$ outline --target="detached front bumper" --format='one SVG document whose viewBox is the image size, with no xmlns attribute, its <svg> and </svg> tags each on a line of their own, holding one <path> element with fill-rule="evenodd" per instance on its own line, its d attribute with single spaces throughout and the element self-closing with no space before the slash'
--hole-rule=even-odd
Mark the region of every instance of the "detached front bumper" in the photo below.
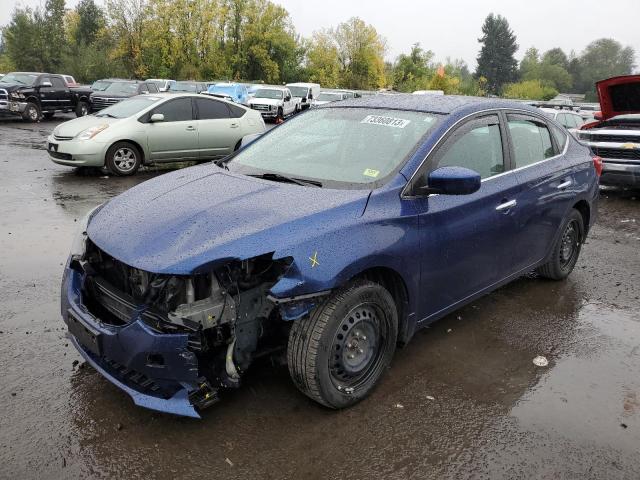
<svg viewBox="0 0 640 480">
<path fill-rule="evenodd" d="M 188 347 L 189 337 L 187 333 L 163 333 L 154 330 L 143 321 L 141 310 L 134 312 L 131 321 L 122 326 L 106 325 L 94 316 L 82 302 L 82 274 L 67 266 L 63 279 L 61 295 L 62 316 L 69 329 L 68 335 L 84 359 L 108 380 L 131 396 L 136 405 L 163 412 L 184 416 L 200 418 L 196 408 L 204 397 L 197 357 Z"/>
</svg>

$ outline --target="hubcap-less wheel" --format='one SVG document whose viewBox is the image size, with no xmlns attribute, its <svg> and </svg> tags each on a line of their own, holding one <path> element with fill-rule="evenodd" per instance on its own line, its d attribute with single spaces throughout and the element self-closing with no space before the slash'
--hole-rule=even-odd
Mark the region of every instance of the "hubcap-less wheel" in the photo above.
<svg viewBox="0 0 640 480">
<path fill-rule="evenodd" d="M 30 120 L 35 122 L 36 121 L 38 120 L 38 113 L 37 108 L 33 106 L 29 106 L 28 109 L 28 115 Z"/>
<path fill-rule="evenodd" d="M 342 321 L 334 338 L 331 350 L 332 354 L 329 359 L 329 366 L 332 383 L 340 390 L 355 389 L 367 382 L 372 375 L 376 375 L 380 362 L 382 348 L 386 335 L 382 312 L 374 304 L 361 304 L 350 311 Z"/>
<path fill-rule="evenodd" d="M 131 149 L 124 147 L 117 149 L 113 157 L 113 162 L 116 167 L 119 171 L 123 173 L 127 173 L 133 170 L 136 164 L 136 154 Z"/>
<path fill-rule="evenodd" d="M 579 237 L 579 228 L 576 221 L 571 221 L 566 227 L 561 240 L 560 257 L 560 264 L 562 268 L 565 268 L 572 263 L 573 260 L 578 251 Z"/>
</svg>

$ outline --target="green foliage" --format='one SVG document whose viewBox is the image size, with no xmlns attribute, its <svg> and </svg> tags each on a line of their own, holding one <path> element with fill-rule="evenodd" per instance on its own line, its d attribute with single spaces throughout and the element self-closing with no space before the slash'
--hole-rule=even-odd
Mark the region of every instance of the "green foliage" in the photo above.
<svg viewBox="0 0 640 480">
<path fill-rule="evenodd" d="M 504 86 L 503 95 L 505 98 L 531 100 L 549 100 L 555 97 L 559 93 L 556 89 L 552 87 L 544 85 L 540 80 L 525 80 L 520 82 L 507 84 Z"/>
<path fill-rule="evenodd" d="M 476 77 L 485 77 L 487 81 L 487 86 L 489 93 L 497 94 L 504 84 L 515 81 L 517 77 L 517 62 L 513 56 L 518 48 L 515 37 L 506 19 L 500 15 L 489 14 L 482 27 L 483 36 L 478 41 L 483 44 L 477 61 L 478 65 L 476 72 Z"/>
</svg>

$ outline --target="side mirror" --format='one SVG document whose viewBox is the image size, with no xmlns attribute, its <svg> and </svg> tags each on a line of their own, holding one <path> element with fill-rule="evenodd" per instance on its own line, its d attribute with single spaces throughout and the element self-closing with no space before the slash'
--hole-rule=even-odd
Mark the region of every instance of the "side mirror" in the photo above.
<svg viewBox="0 0 640 480">
<path fill-rule="evenodd" d="M 301 100 L 301 102 L 306 103 L 307 101 L 307 97 L 303 97 Z"/>
<path fill-rule="evenodd" d="M 286 101 L 290 101 L 291 99 L 291 97 L 290 96 L 286 96 L 284 100 Z"/>
<path fill-rule="evenodd" d="M 603 116 L 601 111 L 598 111 L 593 114 L 594 118 L 599 121 L 603 120 Z"/>
<path fill-rule="evenodd" d="M 308 95 L 308 99 L 311 100 L 313 99 L 313 95 L 311 91 Z"/>
<path fill-rule="evenodd" d="M 461 167 L 441 167 L 429 173 L 427 186 L 421 188 L 422 193 L 435 193 L 445 195 L 466 195 L 471 194 L 479 190 L 481 186 L 481 176 L 473 170 Z"/>
<path fill-rule="evenodd" d="M 151 123 L 164 122 L 164 115 L 159 113 L 155 113 L 151 115 L 150 120 Z"/>
<path fill-rule="evenodd" d="M 41 87 L 48 87 L 48 88 L 52 87 L 52 83 L 48 81 L 45 81 L 40 84 Z"/>
</svg>

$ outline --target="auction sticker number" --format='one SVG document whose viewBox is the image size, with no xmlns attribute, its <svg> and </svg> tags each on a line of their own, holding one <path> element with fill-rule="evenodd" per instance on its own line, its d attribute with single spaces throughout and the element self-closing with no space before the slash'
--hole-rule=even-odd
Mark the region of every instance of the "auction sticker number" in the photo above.
<svg viewBox="0 0 640 480">
<path fill-rule="evenodd" d="M 405 119 L 383 116 L 373 115 L 369 115 L 363 119 L 360 123 L 380 125 L 397 128 L 403 128 L 407 126 L 410 122 L 410 120 L 405 120 Z"/>
</svg>

